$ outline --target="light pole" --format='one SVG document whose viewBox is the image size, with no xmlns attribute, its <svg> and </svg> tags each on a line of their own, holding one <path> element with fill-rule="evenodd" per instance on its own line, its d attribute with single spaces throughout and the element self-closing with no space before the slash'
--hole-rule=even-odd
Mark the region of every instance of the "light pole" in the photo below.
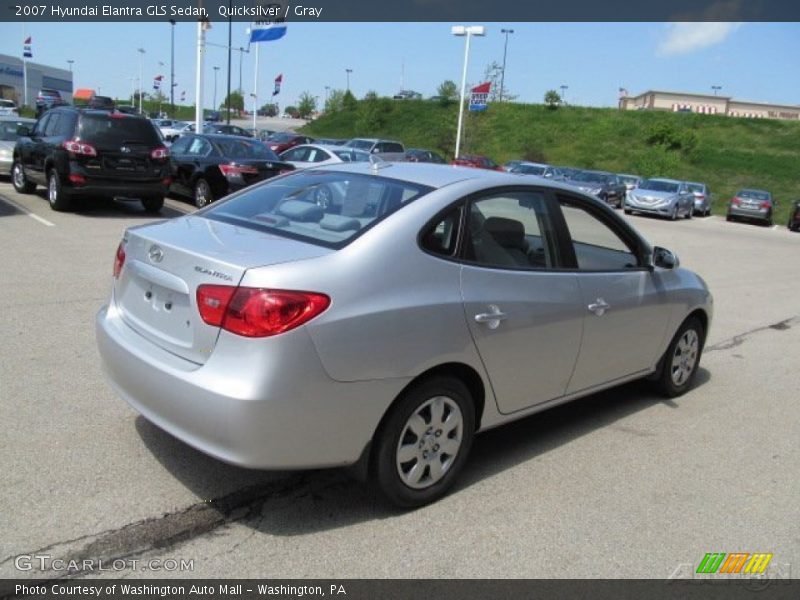
<svg viewBox="0 0 800 600">
<path fill-rule="evenodd" d="M 565 93 L 569 86 L 561 84 L 560 88 L 562 92 L 561 96 L 561 100 L 562 104 L 566 104 L 565 95 Z"/>
<path fill-rule="evenodd" d="M 349 68 L 345 68 L 347 80 L 347 86 L 346 88 L 349 93 L 350 90 L 350 75 L 353 71 L 353 69 Z"/>
<path fill-rule="evenodd" d="M 142 92 L 143 78 L 143 57 L 146 51 L 142 48 L 138 48 L 137 50 L 140 54 L 139 85 L 139 113 L 142 114 L 143 112 L 143 96 Z"/>
<path fill-rule="evenodd" d="M 325 87 L 324 85 L 325 93 L 325 105 L 327 105 L 329 94 L 330 88 L 331 87 L 326 85 Z"/>
<path fill-rule="evenodd" d="M 242 93 L 243 95 L 242 76 L 242 66 L 243 54 L 245 51 L 243 47 L 240 47 L 239 50 L 240 54 L 239 67 L 239 84 L 238 89 L 241 95 Z"/>
<path fill-rule="evenodd" d="M 213 97 L 212 110 L 216 110 L 217 104 L 216 105 L 217 93 L 217 72 L 219 71 L 220 67 L 216 66 L 213 67 L 214 73 L 214 92 Z"/>
<path fill-rule="evenodd" d="M 714 92 L 715 97 L 716 96 L 718 95 L 718 91 L 722 89 L 722 86 L 716 85 L 712 85 L 711 87 Z"/>
<path fill-rule="evenodd" d="M 505 35 L 503 62 L 502 67 L 500 89 L 499 96 L 499 100 L 501 103 L 503 99 L 504 87 L 504 79 L 506 68 L 507 49 L 508 41 L 508 35 L 514 33 L 514 29 L 501 29 L 501 33 Z"/>
<path fill-rule="evenodd" d="M 175 84 L 174 81 L 174 52 L 175 30 L 176 21 L 173 18 L 168 21 L 171 25 L 171 47 L 170 70 L 170 116 L 174 118 L 175 114 L 174 93 Z"/>
<path fill-rule="evenodd" d="M 460 97 L 458 124 L 455 152 L 455 158 L 459 157 L 462 129 L 466 80 L 469 56 L 470 40 L 472 36 L 485 36 L 485 26 L 452 26 L 451 33 L 456 36 L 465 36 L 466 38 Z"/>
</svg>

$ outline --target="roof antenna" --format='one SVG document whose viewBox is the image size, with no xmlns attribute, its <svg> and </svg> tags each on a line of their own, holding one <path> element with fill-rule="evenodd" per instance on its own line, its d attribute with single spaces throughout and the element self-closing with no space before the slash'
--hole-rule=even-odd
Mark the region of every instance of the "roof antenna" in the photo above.
<svg viewBox="0 0 800 600">
<path fill-rule="evenodd" d="M 378 155 L 374 154 L 370 154 L 369 159 L 370 167 L 373 172 L 377 172 L 381 169 L 386 168 L 391 166 L 391 163 L 386 161 Z"/>
</svg>

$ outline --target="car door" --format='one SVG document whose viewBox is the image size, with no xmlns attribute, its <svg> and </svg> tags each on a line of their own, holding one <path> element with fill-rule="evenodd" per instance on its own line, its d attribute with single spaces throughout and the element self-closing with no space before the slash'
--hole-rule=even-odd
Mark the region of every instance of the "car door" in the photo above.
<svg viewBox="0 0 800 600">
<path fill-rule="evenodd" d="M 645 264 L 645 252 L 633 231 L 620 219 L 603 207 L 566 194 L 558 194 L 559 201 L 569 237 L 568 249 L 572 251 L 582 302 L 584 318 L 583 337 L 577 363 L 567 391 L 573 393 L 649 370 L 656 363 L 658 351 L 662 344 L 671 309 L 665 303 L 665 289 Z"/>
<path fill-rule="evenodd" d="M 184 135 L 174 142 L 170 148 L 170 166 L 172 183 L 169 190 L 182 195 L 191 195 L 192 191 L 190 184 L 191 177 L 194 170 L 191 164 L 191 157 L 188 157 L 186 153 L 195 136 L 191 135 Z"/>
<path fill-rule="evenodd" d="M 463 262 L 461 284 L 465 315 L 472 337 L 487 371 L 500 411 L 506 414 L 564 395 L 578 355 L 583 324 L 584 310 L 576 273 L 559 270 L 561 260 L 555 232 L 554 214 L 559 209 L 550 195 L 537 189 L 516 187 L 493 191 L 469 200 L 466 206 L 462 253 Z"/>
<path fill-rule="evenodd" d="M 22 157 L 26 173 L 29 179 L 41 185 L 46 185 L 46 179 L 44 171 L 44 164 L 46 143 L 45 132 L 53 113 L 47 112 L 36 123 L 30 137 L 30 142 L 27 146 L 26 151 Z"/>
</svg>

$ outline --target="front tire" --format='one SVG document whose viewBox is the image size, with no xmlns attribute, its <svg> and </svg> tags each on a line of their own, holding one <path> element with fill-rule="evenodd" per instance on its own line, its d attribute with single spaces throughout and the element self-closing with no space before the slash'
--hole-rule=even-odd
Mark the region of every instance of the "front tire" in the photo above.
<svg viewBox="0 0 800 600">
<path fill-rule="evenodd" d="M 701 323 L 696 317 L 690 317 L 681 326 L 671 342 L 660 363 L 660 372 L 655 382 L 655 386 L 658 392 L 667 397 L 675 397 L 683 394 L 690 389 L 698 368 L 705 340 L 705 333 Z"/>
<path fill-rule="evenodd" d="M 671 221 L 675 221 L 678 219 L 679 213 L 679 206 L 676 204 L 670 216 Z"/>
<path fill-rule="evenodd" d="M 23 165 L 17 160 L 15 160 L 12 169 L 12 183 L 15 190 L 16 191 L 21 194 L 29 194 L 34 192 L 36 188 L 36 184 L 28 180 L 25 174 Z"/>
<path fill-rule="evenodd" d="M 389 414 L 376 435 L 376 445 L 373 461 L 375 483 L 384 496 L 395 505 L 408 508 L 421 506 L 439 499 L 450 489 L 467 459 L 473 441 L 475 426 L 475 412 L 474 401 L 468 388 L 458 379 L 447 377 L 434 377 L 413 386 L 405 392 Z"/>
<path fill-rule="evenodd" d="M 64 190 L 59 175 L 55 169 L 51 169 L 48 175 L 48 200 L 50 205 L 53 210 L 61 212 L 69 210 L 71 204 L 70 199 L 66 192 Z"/>
</svg>

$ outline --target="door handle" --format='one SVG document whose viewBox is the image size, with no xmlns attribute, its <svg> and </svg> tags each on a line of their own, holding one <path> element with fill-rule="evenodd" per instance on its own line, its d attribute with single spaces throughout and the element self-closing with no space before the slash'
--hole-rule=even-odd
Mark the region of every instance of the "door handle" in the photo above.
<svg viewBox="0 0 800 600">
<path fill-rule="evenodd" d="M 602 316 L 610 308 L 611 308 L 609 304 L 605 302 L 602 298 L 598 298 L 594 303 L 588 305 L 588 310 L 594 313 L 598 316 Z"/>
<path fill-rule="evenodd" d="M 500 322 L 508 318 L 507 314 L 503 313 L 497 305 L 488 305 L 489 312 L 476 314 L 474 317 L 475 321 L 479 323 L 484 323 L 491 329 L 495 329 L 499 326 Z"/>
</svg>

